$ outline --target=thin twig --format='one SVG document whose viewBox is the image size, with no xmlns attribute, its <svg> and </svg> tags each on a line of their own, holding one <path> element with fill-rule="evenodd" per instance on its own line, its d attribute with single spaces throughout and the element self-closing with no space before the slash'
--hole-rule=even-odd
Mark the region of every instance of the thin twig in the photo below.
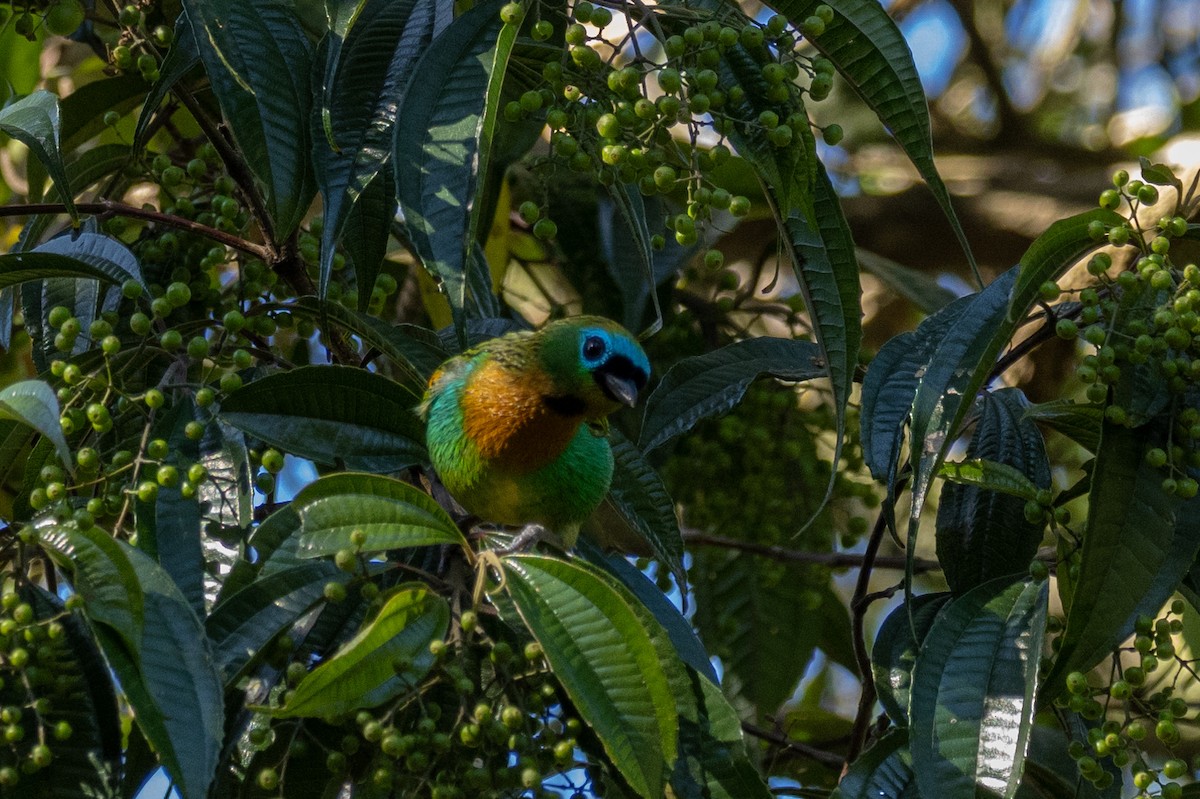
<svg viewBox="0 0 1200 799">
<path fill-rule="evenodd" d="M 862 750 L 876 699 L 870 659 L 865 640 L 865 613 L 869 605 L 868 594 L 871 575 L 887 525 L 887 513 L 880 511 L 862 557 L 863 561 L 851 603 L 852 643 L 862 682 L 862 690 L 845 760 L 846 769 L 856 759 Z"/>
<path fill-rule="evenodd" d="M 838 766 L 842 764 L 843 758 L 835 753 L 826 751 L 792 739 L 777 731 L 762 728 L 748 722 L 742 722 L 742 728 L 745 733 L 770 743 L 802 757 L 813 760 L 829 766 Z"/>
<path fill-rule="evenodd" d="M 866 554 L 838 552 L 816 552 L 793 550 L 777 546 L 761 544 L 708 534 L 700 530 L 683 530 L 683 539 L 685 543 L 744 551 L 781 561 L 826 565 L 832 568 L 861 567 L 866 563 Z M 875 556 L 870 565 L 876 568 L 903 570 L 906 565 L 906 556 Z M 940 565 L 936 561 L 917 558 L 914 562 L 914 573 L 923 573 L 940 569 Z"/>
</svg>

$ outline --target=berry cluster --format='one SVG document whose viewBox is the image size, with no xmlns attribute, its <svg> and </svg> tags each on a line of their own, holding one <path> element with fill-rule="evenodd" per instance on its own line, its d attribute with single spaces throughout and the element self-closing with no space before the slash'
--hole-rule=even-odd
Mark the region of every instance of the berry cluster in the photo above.
<svg viewBox="0 0 1200 799">
<path fill-rule="evenodd" d="M 16 591 L 8 590 L 0 596 L 0 738 L 0 794 L 52 765 L 55 744 L 68 741 L 74 733 L 72 723 L 62 717 L 77 708 L 81 681 L 68 642 L 62 611 L 40 613 Z M 68 610 L 79 601 L 74 598 L 67 604 Z"/>
<path fill-rule="evenodd" d="M 1175 639 L 1183 631 L 1184 601 L 1176 599 L 1161 618 L 1140 617 L 1136 624 L 1133 645 L 1122 650 L 1107 684 L 1093 684 L 1095 676 L 1076 672 L 1066 675 L 1067 696 L 1056 701 L 1059 706 L 1081 715 L 1090 724 L 1086 743 L 1074 740 L 1068 748 L 1082 775 L 1103 790 L 1113 783 L 1113 774 L 1103 766 L 1105 759 L 1118 769 L 1131 768 L 1139 799 L 1154 797 L 1177 799 L 1183 795 L 1183 786 L 1174 780 L 1195 774 L 1200 762 L 1191 765 L 1174 754 L 1182 739 L 1179 727 L 1191 713 L 1187 700 L 1175 694 L 1175 683 L 1184 672 L 1193 673 L 1194 663 L 1180 657 Z M 1049 628 L 1052 635 L 1061 634 L 1063 627 L 1061 619 L 1051 616 Z M 1169 754 L 1165 762 L 1158 753 L 1164 747 Z M 1052 637 L 1053 646 L 1062 638 Z"/>
<path fill-rule="evenodd" d="M 578 797 L 603 775 L 589 763 L 577 737 L 583 732 L 581 722 L 562 706 L 558 689 L 537 644 L 503 640 L 499 624 L 470 610 L 462 612 L 450 641 L 435 640 L 430 646 L 435 668 L 408 692 L 384 705 L 325 723 L 259 717 L 248 733 L 252 777 L 263 790 L 283 797 L 293 765 L 321 757 L 329 774 L 399 796 L 430 796 L 440 799 L 471 797 L 559 797 L 565 789 Z M 286 667 L 287 685 L 294 686 L 307 674 L 306 661 L 296 660 Z M 410 672 L 410 662 L 393 663 L 398 675 Z M 286 703 L 289 687 L 277 698 Z"/>
<path fill-rule="evenodd" d="M 1163 491 L 1187 499 L 1196 495 L 1200 486 L 1189 471 L 1200 466 L 1200 412 L 1191 398 L 1200 383 L 1200 267 L 1190 263 L 1182 265 L 1173 260 L 1173 245 L 1188 233 L 1187 215 L 1190 198 L 1178 197 L 1173 208 L 1160 216 L 1154 227 L 1142 227 L 1145 210 L 1158 207 L 1162 199 L 1155 185 L 1131 178 L 1123 169 L 1114 176 L 1114 188 L 1102 192 L 1099 205 L 1111 211 L 1123 205 L 1128 209 L 1127 221 L 1109 227 L 1097 220 L 1089 225 L 1089 235 L 1112 246 L 1112 253 L 1099 251 L 1086 264 L 1095 284 L 1078 291 L 1079 306 L 1058 320 L 1055 331 L 1066 340 L 1081 338 L 1094 350 L 1082 359 L 1076 371 L 1089 401 L 1105 406 L 1105 417 L 1112 423 L 1135 427 L 1164 412 L 1172 419 L 1168 445 L 1148 451 L 1147 462 L 1164 470 Z M 1049 281 L 1040 287 L 1041 297 L 1048 302 L 1060 298 L 1059 284 Z"/>
<path fill-rule="evenodd" d="M 560 60 L 547 61 L 541 69 L 542 85 L 508 102 L 503 111 L 508 121 L 537 120 L 550 129 L 550 154 L 533 159 L 533 168 L 549 177 L 560 167 L 591 174 L 604 185 L 633 184 L 646 196 L 669 194 L 686 198 L 684 211 L 664 219 L 665 228 L 682 246 L 694 245 L 717 212 L 743 218 L 751 209 L 750 200 L 715 184 L 712 175 L 732 154 L 725 141 L 731 133 L 784 150 L 812 136 L 803 98 L 818 102 L 830 94 L 834 69 L 830 60 L 798 50 L 802 37 L 818 37 L 833 18 L 833 9 L 822 4 L 797 32 L 783 16 L 774 15 L 764 25 L 740 15 L 726 19 L 700 19 L 694 12 L 663 7 L 639 18 L 626 6 L 624 19 L 615 24 L 610 9 L 579 0 L 564 19 L 539 3 L 532 12 L 539 16 L 528 29 L 535 42 L 547 41 L 560 29 L 567 47 Z M 543 204 L 531 202 L 520 211 L 539 237 L 550 238 L 557 231 Z M 520 3 L 509 3 L 500 13 L 507 24 L 521 24 L 527 12 Z M 835 144 L 843 135 L 838 125 L 824 128 L 825 141 Z M 740 65 L 739 81 L 730 86 L 729 64 Z M 615 45 L 609 29 L 621 29 L 620 40 Z M 666 238 L 659 232 L 652 243 L 661 248 Z M 796 81 L 803 74 L 809 79 L 803 88 Z"/>
<path fill-rule="evenodd" d="M 855 418 L 846 419 L 847 436 L 834 486 L 834 501 L 798 541 L 793 536 L 817 510 L 831 465 L 819 457 L 818 438 L 835 426 L 831 411 L 823 404 L 799 413 L 795 390 L 770 381 L 761 381 L 750 387 L 741 403 L 725 417 L 699 425 L 681 444 L 661 471 L 672 495 L 683 507 L 686 525 L 739 538 L 750 536 L 762 543 L 781 543 L 817 551 L 831 551 L 836 533 L 843 545 L 851 546 L 868 528 L 865 510 L 876 506 L 879 500 L 870 481 L 852 479 L 863 467 Z M 809 486 L 811 490 L 795 491 L 795 485 Z"/>
<path fill-rule="evenodd" d="M 0 4 L 0 31 L 4 30 L 11 22 L 15 33 L 30 41 L 35 41 L 39 29 L 43 26 L 48 33 L 61 36 L 69 35 L 79 28 L 85 19 L 86 13 L 83 3 L 78 0 L 14 0 Z"/>
</svg>

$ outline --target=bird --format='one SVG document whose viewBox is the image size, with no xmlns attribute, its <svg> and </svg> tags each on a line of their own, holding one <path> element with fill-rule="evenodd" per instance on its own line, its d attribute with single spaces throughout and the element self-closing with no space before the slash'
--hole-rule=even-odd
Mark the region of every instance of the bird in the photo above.
<svg viewBox="0 0 1200 799">
<path fill-rule="evenodd" d="M 579 316 L 552 321 L 539 330 L 515 332 L 486 341 L 444 362 L 432 375 L 417 413 L 425 420 L 429 459 L 446 490 L 466 511 L 490 523 L 524 527 L 507 550 L 525 549 L 540 539 L 572 549 L 582 525 L 605 498 L 613 477 L 614 459 L 608 436 L 608 416 L 623 406 L 633 407 L 650 377 L 650 362 L 635 337 L 617 323 L 599 316 Z"/>
</svg>

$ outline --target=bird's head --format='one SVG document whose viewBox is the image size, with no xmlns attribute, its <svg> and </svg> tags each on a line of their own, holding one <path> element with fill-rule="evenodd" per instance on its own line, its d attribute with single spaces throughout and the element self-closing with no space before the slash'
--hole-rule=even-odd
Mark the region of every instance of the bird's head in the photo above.
<svg viewBox="0 0 1200 799">
<path fill-rule="evenodd" d="M 536 334 L 541 339 L 540 354 L 543 366 L 553 382 L 557 396 L 550 400 L 563 404 L 563 410 L 579 412 L 591 419 L 605 416 L 623 405 L 633 406 L 649 378 L 650 364 L 642 348 L 631 334 L 617 323 L 602 317 L 582 316 L 552 322 Z"/>
</svg>

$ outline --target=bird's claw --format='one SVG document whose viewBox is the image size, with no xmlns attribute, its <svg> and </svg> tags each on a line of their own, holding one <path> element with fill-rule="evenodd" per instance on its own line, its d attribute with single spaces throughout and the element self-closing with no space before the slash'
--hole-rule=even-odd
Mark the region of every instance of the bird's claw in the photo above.
<svg viewBox="0 0 1200 799">
<path fill-rule="evenodd" d="M 524 527 L 513 539 L 508 546 L 494 550 L 497 555 L 502 556 L 526 551 L 545 538 L 548 532 L 546 528 L 539 524 L 529 524 Z"/>
</svg>

